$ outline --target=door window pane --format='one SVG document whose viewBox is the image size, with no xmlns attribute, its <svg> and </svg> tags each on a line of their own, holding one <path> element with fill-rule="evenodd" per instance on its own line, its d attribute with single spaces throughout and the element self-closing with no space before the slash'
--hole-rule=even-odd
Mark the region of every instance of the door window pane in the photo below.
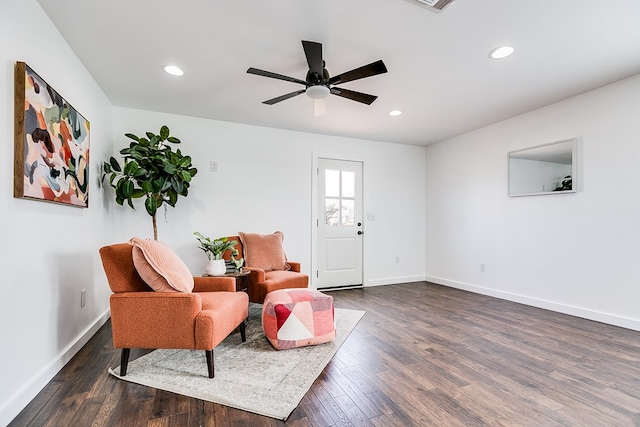
<svg viewBox="0 0 640 427">
<path fill-rule="evenodd" d="M 354 210 L 355 204 L 354 200 L 344 200 L 343 198 L 342 202 L 341 217 L 342 225 L 349 226 L 353 226 L 355 222 L 355 214 Z"/>
<path fill-rule="evenodd" d="M 334 170 L 326 169 L 325 172 L 325 197 L 340 197 L 340 170 Z"/>
<path fill-rule="evenodd" d="M 340 209 L 340 199 L 335 199 L 325 198 L 325 224 L 332 226 L 338 226 L 340 219 L 339 215 Z"/>
<path fill-rule="evenodd" d="M 355 173 L 351 171 L 342 171 L 342 181 L 341 190 L 342 190 L 341 197 L 347 197 L 351 198 L 355 196 Z"/>
</svg>

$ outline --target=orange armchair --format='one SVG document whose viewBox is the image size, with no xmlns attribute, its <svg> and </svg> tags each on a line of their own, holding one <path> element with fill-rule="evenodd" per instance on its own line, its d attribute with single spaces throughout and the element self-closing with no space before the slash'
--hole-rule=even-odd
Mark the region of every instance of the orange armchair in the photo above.
<svg viewBox="0 0 640 427">
<path fill-rule="evenodd" d="M 270 271 L 253 265 L 252 262 L 256 257 L 251 257 L 243 244 L 243 240 L 238 236 L 231 236 L 227 239 L 237 241 L 235 248 L 238 252 L 245 260 L 244 270 L 248 270 L 250 273 L 248 277 L 248 295 L 251 302 L 262 304 L 267 293 L 276 290 L 288 288 L 307 288 L 309 279 L 307 274 L 301 273 L 301 263 L 285 260 L 290 269 L 286 270 L 280 269 Z M 224 259 L 230 259 L 231 255 L 231 251 L 227 251 L 224 255 Z M 246 242 L 247 237 L 252 235 L 244 234 Z M 253 251 L 253 255 L 255 255 L 255 248 L 251 248 Z M 286 259 L 282 250 L 282 258 Z"/>
<path fill-rule="evenodd" d="M 184 349 L 205 350 L 209 377 L 214 378 L 214 366 L 213 349 L 232 332 L 239 327 L 242 341 L 246 341 L 244 322 L 248 315 L 248 296 L 243 292 L 235 292 L 235 279 L 230 277 L 194 277 L 194 287 L 192 293 L 174 292 L 155 292 L 142 280 L 133 263 L 132 246 L 126 242 L 103 247 L 99 251 L 110 288 L 113 293 L 110 298 L 110 302 L 113 342 L 115 348 L 122 348 L 120 374 L 126 376 L 130 348 L 163 349 Z"/>
</svg>

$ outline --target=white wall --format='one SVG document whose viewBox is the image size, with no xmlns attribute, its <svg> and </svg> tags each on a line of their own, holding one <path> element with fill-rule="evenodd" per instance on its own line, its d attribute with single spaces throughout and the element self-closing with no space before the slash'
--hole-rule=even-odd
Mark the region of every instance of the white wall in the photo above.
<svg viewBox="0 0 640 427">
<path fill-rule="evenodd" d="M 181 151 L 192 156 L 199 173 L 195 176 L 188 198 L 181 198 L 175 208 L 168 208 L 165 222 L 163 211 L 158 218 L 158 238 L 170 244 L 185 261 L 194 274 L 203 274 L 206 257 L 198 248 L 193 232 L 197 230 L 210 237 L 236 235 L 238 231 L 264 233 L 280 230 L 285 233 L 285 249 L 289 259 L 302 262 L 302 270 L 311 274 L 312 260 L 314 165 L 318 157 L 358 160 L 364 163 L 364 203 L 366 212 L 375 213 L 375 221 L 365 221 L 364 256 L 365 286 L 423 280 L 424 268 L 424 147 L 409 146 L 289 131 L 122 108 L 115 108 L 114 139 L 118 150 L 129 144 L 124 132 L 142 135 L 147 131 L 157 132 L 165 123 L 174 135 L 182 140 Z M 115 241 L 124 241 L 133 236 L 152 237 L 151 219 L 146 213 L 142 201 L 138 199 L 135 213 L 127 206 L 111 205 Z M 209 171 L 210 160 L 218 163 L 218 172 Z M 113 198 L 113 190 L 107 189 L 109 198 Z M 395 262 L 395 256 L 400 256 L 400 263 Z"/>
<path fill-rule="evenodd" d="M 428 147 L 426 151 L 426 268 L 427 280 L 640 330 L 640 288 L 636 266 L 639 258 L 640 210 L 638 162 L 640 155 L 638 116 L 640 109 L 640 75 Z M 510 198 L 506 196 L 507 152 L 578 136 L 578 193 Z M 486 272 L 480 272 L 480 263 L 486 264 Z"/>
<path fill-rule="evenodd" d="M 112 123 L 110 103 L 34 0 L 1 0 L 0 5 L 0 117 L 0 157 L 2 164 L 0 178 L 0 216 L 2 295 L 0 302 L 0 341 L 2 345 L 0 360 L 3 371 L 0 387 L 0 425 L 6 425 L 58 371 L 106 319 L 109 293 L 96 250 L 109 234 L 102 225 L 107 221 L 97 183 L 97 161 L 111 150 Z M 14 67 L 15 61 L 24 61 L 74 106 L 91 123 L 89 208 L 84 209 L 48 203 L 13 198 Z M 87 289 L 87 305 L 80 309 L 80 289 Z"/>
</svg>

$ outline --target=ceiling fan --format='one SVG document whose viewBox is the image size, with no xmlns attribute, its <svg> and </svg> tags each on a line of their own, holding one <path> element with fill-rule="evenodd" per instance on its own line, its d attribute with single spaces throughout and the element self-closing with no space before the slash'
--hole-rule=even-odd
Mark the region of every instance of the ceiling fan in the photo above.
<svg viewBox="0 0 640 427">
<path fill-rule="evenodd" d="M 304 93 L 314 100 L 314 115 L 320 115 L 325 113 L 324 98 L 331 94 L 369 105 L 376 100 L 377 96 L 354 91 L 335 86 L 347 82 L 385 73 L 387 69 L 382 60 L 377 61 L 338 75 L 331 77 L 325 67 L 325 62 L 322 57 L 322 43 L 302 40 L 302 43 L 309 69 L 305 80 L 295 78 L 250 67 L 246 73 L 297 83 L 305 86 L 305 88 L 274 98 L 264 101 L 263 104 L 272 105 Z"/>
</svg>

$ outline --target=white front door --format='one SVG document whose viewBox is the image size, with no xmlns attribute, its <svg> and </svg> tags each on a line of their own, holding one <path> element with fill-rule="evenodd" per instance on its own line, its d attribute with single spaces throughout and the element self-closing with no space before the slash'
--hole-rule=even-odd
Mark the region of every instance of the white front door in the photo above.
<svg viewBox="0 0 640 427">
<path fill-rule="evenodd" d="M 317 260 L 316 287 L 320 289 L 359 285 L 363 284 L 362 250 L 363 246 L 362 207 L 362 174 L 363 166 L 362 162 L 318 158 L 317 243 Z"/>
</svg>

